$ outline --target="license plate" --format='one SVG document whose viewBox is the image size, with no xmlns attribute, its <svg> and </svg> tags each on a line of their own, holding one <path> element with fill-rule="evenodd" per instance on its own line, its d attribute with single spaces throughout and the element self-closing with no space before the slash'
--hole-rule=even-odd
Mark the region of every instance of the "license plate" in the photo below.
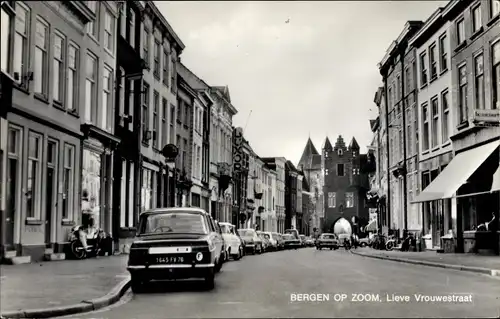
<svg viewBox="0 0 500 319">
<path fill-rule="evenodd" d="M 177 264 L 184 263 L 185 259 L 184 257 L 176 256 L 168 256 L 166 257 L 156 257 L 156 262 L 159 264 Z"/>
</svg>

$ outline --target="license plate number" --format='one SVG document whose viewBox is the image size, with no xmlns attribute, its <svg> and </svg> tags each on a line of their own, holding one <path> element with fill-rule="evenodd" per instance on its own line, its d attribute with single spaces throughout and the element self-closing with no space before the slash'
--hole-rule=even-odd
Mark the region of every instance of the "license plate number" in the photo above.
<svg viewBox="0 0 500 319">
<path fill-rule="evenodd" d="M 156 262 L 160 264 L 175 264 L 184 263 L 184 257 L 173 256 L 170 256 L 166 257 L 156 257 Z"/>
</svg>

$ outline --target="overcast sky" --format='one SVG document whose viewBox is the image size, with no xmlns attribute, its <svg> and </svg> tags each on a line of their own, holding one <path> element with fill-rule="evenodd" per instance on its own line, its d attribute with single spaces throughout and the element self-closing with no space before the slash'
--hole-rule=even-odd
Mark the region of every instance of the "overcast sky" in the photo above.
<svg viewBox="0 0 500 319">
<path fill-rule="evenodd" d="M 354 135 L 363 151 L 370 142 L 372 135 L 368 120 L 376 118 L 376 107 L 373 102 L 375 91 L 381 84 L 381 78 L 377 66 L 391 43 L 398 36 L 407 20 L 424 20 L 440 6 L 444 6 L 448 1 L 409 1 L 281 2 L 195 2 L 178 2 L 154 1 L 186 46 L 181 58 L 184 64 L 210 85 L 228 85 L 233 105 L 239 110 L 233 121 L 234 126 L 246 127 L 244 134 L 257 154 L 262 157 L 273 156 L 283 156 L 297 164 L 309 135 L 319 152 L 327 135 L 333 144 L 340 133 L 348 143 Z"/>
</svg>

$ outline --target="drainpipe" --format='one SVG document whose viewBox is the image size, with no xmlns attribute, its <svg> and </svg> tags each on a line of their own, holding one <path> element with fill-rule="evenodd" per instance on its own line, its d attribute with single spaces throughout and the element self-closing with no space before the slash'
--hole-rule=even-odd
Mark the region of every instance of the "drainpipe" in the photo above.
<svg viewBox="0 0 500 319">
<path fill-rule="evenodd" d="M 386 208 L 386 212 L 388 231 L 390 230 L 391 216 L 391 207 L 390 184 L 390 157 L 389 155 L 390 151 L 389 128 L 389 113 L 388 98 L 387 94 L 388 90 L 387 83 L 387 74 L 382 74 L 384 78 L 384 93 L 385 115 L 385 122 L 386 144 L 387 170 L 386 172 L 387 180 L 387 189 Z"/>
<path fill-rule="evenodd" d="M 407 191 L 407 147 L 406 140 L 407 142 L 406 129 L 406 96 L 404 82 L 405 84 L 404 77 L 405 74 L 404 69 L 404 54 L 406 47 L 406 45 L 400 48 L 401 71 L 401 85 L 402 107 L 402 121 L 403 143 L 403 187 L 404 191 L 403 196 L 403 208 L 404 222 L 403 237 L 405 239 L 408 228 Z"/>
</svg>

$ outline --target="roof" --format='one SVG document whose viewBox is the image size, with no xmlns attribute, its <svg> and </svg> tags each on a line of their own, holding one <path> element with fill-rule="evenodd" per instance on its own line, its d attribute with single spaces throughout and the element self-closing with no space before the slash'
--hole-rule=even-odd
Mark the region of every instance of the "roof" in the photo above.
<svg viewBox="0 0 500 319">
<path fill-rule="evenodd" d="M 218 96 L 227 103 L 231 112 L 235 115 L 238 113 L 237 109 L 233 106 L 230 100 L 228 87 L 212 86 L 210 89 L 210 91 L 214 94 Z"/>
<path fill-rule="evenodd" d="M 413 31 L 415 28 L 419 28 L 423 25 L 423 21 L 407 21 L 404 26 L 402 31 L 399 35 L 397 39 L 393 41 L 386 52 L 386 53 L 378 65 L 379 69 L 383 69 L 389 61 L 400 44 L 408 37 L 413 35 Z"/>
<path fill-rule="evenodd" d="M 323 149 L 328 150 L 332 150 L 333 148 L 333 147 L 328 137 L 327 136 L 324 144 Z"/>
<path fill-rule="evenodd" d="M 310 162 L 312 156 L 315 155 L 319 155 L 319 154 L 312 141 L 311 138 L 308 138 L 302 155 L 300 159 L 298 164 L 299 166 L 302 165 L 305 167 L 307 167 L 307 162 Z"/>
<path fill-rule="evenodd" d="M 340 135 L 339 135 L 335 144 L 334 150 L 335 148 L 335 150 L 341 148 L 345 148 L 345 142 L 342 136 Z"/>
<path fill-rule="evenodd" d="M 191 88 L 198 90 L 207 90 L 210 86 L 200 78 L 192 71 L 182 63 L 178 63 L 177 68 L 176 67 L 177 72 L 186 82 Z"/>
<path fill-rule="evenodd" d="M 354 149 L 359 150 L 360 148 L 355 138 L 353 137 L 349 145 L 349 149 L 352 149 L 350 150 Z"/>
<path fill-rule="evenodd" d="M 227 85 L 225 86 L 213 86 L 214 89 L 218 91 L 231 103 L 231 100 L 228 87 Z"/>
<path fill-rule="evenodd" d="M 415 34 L 409 41 L 409 45 L 414 46 L 420 47 L 427 38 L 432 35 L 434 27 L 442 25 L 443 22 L 442 17 L 442 13 L 443 9 L 444 8 L 440 7 L 434 11 L 432 15 L 427 19 L 423 25 Z"/>
</svg>

